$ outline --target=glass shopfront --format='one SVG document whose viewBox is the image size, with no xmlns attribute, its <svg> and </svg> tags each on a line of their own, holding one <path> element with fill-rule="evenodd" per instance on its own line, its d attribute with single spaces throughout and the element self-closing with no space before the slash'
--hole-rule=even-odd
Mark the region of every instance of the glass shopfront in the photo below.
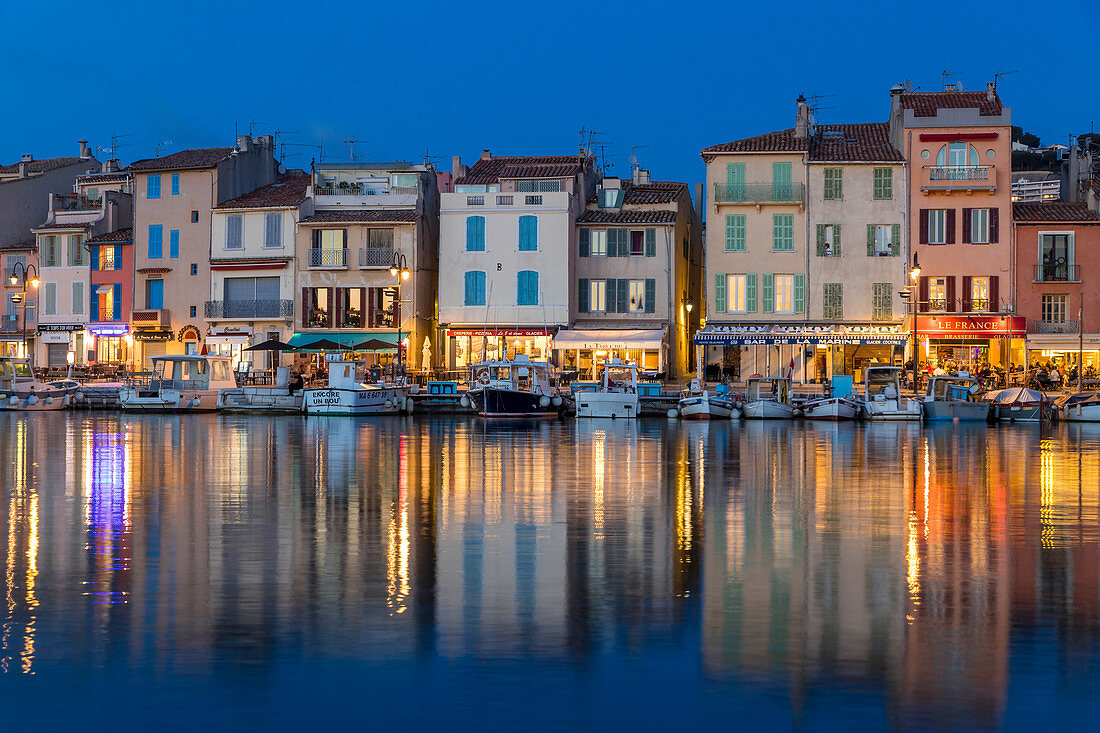
<svg viewBox="0 0 1100 733">
<path fill-rule="evenodd" d="M 449 330 L 447 334 L 450 347 L 448 360 L 450 369 L 462 369 L 482 361 L 510 359 L 519 354 L 523 354 L 536 361 L 544 361 L 550 359 L 553 337 L 552 332 L 541 330 Z"/>
</svg>

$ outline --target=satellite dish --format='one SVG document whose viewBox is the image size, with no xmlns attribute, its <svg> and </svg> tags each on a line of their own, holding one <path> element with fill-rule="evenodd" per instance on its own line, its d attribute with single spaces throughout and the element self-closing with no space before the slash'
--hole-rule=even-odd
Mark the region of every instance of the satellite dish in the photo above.
<svg viewBox="0 0 1100 733">
<path fill-rule="evenodd" d="M 631 165 L 635 165 L 638 161 L 635 155 L 631 154 L 629 158 Z"/>
</svg>

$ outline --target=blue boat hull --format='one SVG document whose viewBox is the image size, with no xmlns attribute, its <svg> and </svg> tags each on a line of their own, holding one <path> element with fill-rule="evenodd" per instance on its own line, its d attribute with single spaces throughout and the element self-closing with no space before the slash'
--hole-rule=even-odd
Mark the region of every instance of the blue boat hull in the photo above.
<svg viewBox="0 0 1100 733">
<path fill-rule="evenodd" d="M 548 397 L 530 392 L 487 387 L 479 390 L 469 391 L 468 396 L 479 415 L 486 417 L 515 417 L 519 418 L 544 417 L 558 417 L 558 409 Z M 541 404 L 545 398 L 547 404 Z"/>
</svg>

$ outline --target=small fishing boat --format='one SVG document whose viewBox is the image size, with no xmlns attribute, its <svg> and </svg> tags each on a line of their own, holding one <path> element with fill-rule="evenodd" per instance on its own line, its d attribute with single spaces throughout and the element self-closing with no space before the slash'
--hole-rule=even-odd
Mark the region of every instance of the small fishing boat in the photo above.
<svg viewBox="0 0 1100 733">
<path fill-rule="evenodd" d="M 1080 392 L 1058 398 L 1054 403 L 1054 407 L 1060 419 L 1071 422 L 1100 422 L 1100 392 Z"/>
<path fill-rule="evenodd" d="M 217 410 L 219 390 L 236 387 L 230 358 L 204 355 L 170 355 L 152 357 L 152 376 L 145 378 L 132 378 L 125 382 L 119 392 L 119 400 L 123 410 L 142 412 L 205 412 Z"/>
<path fill-rule="evenodd" d="M 1025 387 L 1013 387 L 985 393 L 984 399 L 990 403 L 990 419 L 1020 422 L 1039 422 L 1052 419 L 1054 412 L 1053 403 L 1043 392 Z"/>
<path fill-rule="evenodd" d="M 308 415 L 370 415 L 395 414 L 408 409 L 408 386 L 400 382 L 372 384 L 360 379 L 360 366 L 357 362 L 345 360 L 334 360 L 327 363 L 328 371 L 327 386 L 304 389 L 303 408 Z"/>
<path fill-rule="evenodd" d="M 575 393 L 576 409 L 576 418 L 637 418 L 639 410 L 639 400 L 637 376 L 638 366 L 633 363 L 623 362 L 617 358 L 613 358 L 604 365 L 600 387 L 595 390 L 579 391 Z"/>
<path fill-rule="evenodd" d="M 816 399 L 806 401 L 802 407 L 803 415 L 808 419 L 841 420 L 850 420 L 855 418 L 859 412 L 860 406 L 854 394 L 853 376 L 848 375 L 834 375 L 830 381 L 830 391 L 829 395 Z"/>
<path fill-rule="evenodd" d="M 866 419 L 875 420 L 921 420 L 921 406 L 919 400 L 902 397 L 900 391 L 900 367 L 886 366 L 868 366 L 864 374 L 864 395 L 860 404 L 862 416 Z"/>
<path fill-rule="evenodd" d="M 514 359 L 484 362 L 473 365 L 470 370 L 470 387 L 461 403 L 464 407 L 471 405 L 482 417 L 509 418 L 550 418 L 558 416 L 563 400 L 551 386 L 550 377 L 553 367 L 547 362 L 534 362 L 525 355 L 516 355 Z"/>
<path fill-rule="evenodd" d="M 684 419 L 691 420 L 702 420 L 740 418 L 740 413 L 736 407 L 732 398 L 729 394 L 727 385 L 719 385 L 714 394 L 704 389 L 699 379 L 693 379 L 690 384 L 688 392 L 678 403 L 678 415 Z"/>
<path fill-rule="evenodd" d="M 991 403 L 977 399 L 980 388 L 978 380 L 964 373 L 956 375 L 938 375 L 930 377 L 922 406 L 924 421 L 988 421 Z"/>
<path fill-rule="evenodd" d="M 80 387 L 79 383 L 69 379 L 46 383 L 40 382 L 34 377 L 32 369 L 27 359 L 0 358 L 0 410 L 15 411 L 50 411 L 67 409 L 71 404 Z"/>
<path fill-rule="evenodd" d="M 791 402 L 791 384 L 789 378 L 777 377 L 773 378 L 749 377 L 745 400 L 742 406 L 743 416 L 747 419 L 791 419 L 794 415 L 794 408 Z"/>
</svg>

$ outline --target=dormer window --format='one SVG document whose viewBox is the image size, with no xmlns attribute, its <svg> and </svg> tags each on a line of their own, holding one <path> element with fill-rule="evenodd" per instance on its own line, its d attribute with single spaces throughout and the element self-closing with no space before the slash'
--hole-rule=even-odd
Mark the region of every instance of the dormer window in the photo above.
<svg viewBox="0 0 1100 733">
<path fill-rule="evenodd" d="M 621 189 L 614 189 L 600 188 L 598 194 L 599 208 L 618 208 L 622 206 L 623 200 L 625 195 L 625 191 Z"/>
</svg>

